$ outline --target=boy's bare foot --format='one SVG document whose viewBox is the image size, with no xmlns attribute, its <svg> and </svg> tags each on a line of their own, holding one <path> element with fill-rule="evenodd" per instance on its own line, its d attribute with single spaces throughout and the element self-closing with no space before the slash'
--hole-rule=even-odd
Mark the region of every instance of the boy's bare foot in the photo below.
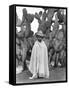
<svg viewBox="0 0 69 90">
<path fill-rule="evenodd" d="M 36 73 L 35 76 L 34 74 L 31 78 L 30 76 L 29 79 L 36 79 L 37 77 Z"/>
</svg>

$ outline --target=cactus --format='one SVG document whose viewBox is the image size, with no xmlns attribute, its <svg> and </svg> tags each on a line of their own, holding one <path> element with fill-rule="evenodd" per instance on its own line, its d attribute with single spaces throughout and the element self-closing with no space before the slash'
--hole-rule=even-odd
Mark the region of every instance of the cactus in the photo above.
<svg viewBox="0 0 69 90">
<path fill-rule="evenodd" d="M 38 30 L 42 30 L 42 31 L 46 36 L 44 40 L 48 48 L 49 58 L 49 62 L 50 64 L 53 60 L 55 66 L 55 64 L 58 65 L 59 60 L 63 66 L 64 64 L 65 66 L 66 60 L 66 15 L 63 14 L 65 13 L 61 14 L 61 12 L 65 11 L 64 10 L 47 8 L 43 8 L 44 10 L 44 12 L 40 11 L 39 13 L 35 12 L 35 15 L 31 14 L 28 13 L 25 7 L 24 9 L 23 9 L 23 13 L 22 22 L 18 25 L 21 27 L 21 31 L 19 32 L 16 31 L 16 35 L 17 35 L 19 39 L 16 39 L 16 43 L 20 44 L 20 46 L 18 47 L 16 44 L 16 48 L 18 49 L 16 53 L 19 56 L 18 54 L 21 53 L 22 59 L 22 63 L 24 67 L 24 62 L 27 58 L 27 52 L 31 51 L 35 41 L 37 40 L 36 35 L 34 35 L 34 33 L 31 29 L 31 24 L 33 21 L 35 17 L 38 21 L 39 25 Z M 60 23 L 62 25 L 62 29 L 60 31 L 59 28 Z M 55 13 L 56 12 L 55 18 L 54 22 L 52 19 Z M 52 32 L 51 30 L 51 25 L 53 28 Z M 16 14 L 17 21 L 18 23 L 18 18 Z M 20 52 L 19 49 L 17 48 L 20 48 Z M 51 24 L 54 23 L 54 25 Z M 65 57 L 65 61 L 64 59 Z"/>
</svg>

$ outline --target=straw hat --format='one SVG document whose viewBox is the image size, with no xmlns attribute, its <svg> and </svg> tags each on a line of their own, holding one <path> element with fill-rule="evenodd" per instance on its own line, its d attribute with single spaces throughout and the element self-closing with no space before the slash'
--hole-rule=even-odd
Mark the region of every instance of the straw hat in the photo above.
<svg viewBox="0 0 69 90">
<path fill-rule="evenodd" d="M 37 32 L 36 35 L 39 36 L 44 37 L 45 36 L 41 30 Z"/>
</svg>

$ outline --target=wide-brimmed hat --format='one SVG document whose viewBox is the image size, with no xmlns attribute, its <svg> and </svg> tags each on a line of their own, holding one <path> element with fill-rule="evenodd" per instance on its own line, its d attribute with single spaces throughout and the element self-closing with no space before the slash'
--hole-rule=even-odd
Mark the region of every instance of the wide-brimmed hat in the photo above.
<svg viewBox="0 0 69 90">
<path fill-rule="evenodd" d="M 39 36 L 44 37 L 45 36 L 41 30 L 37 32 L 36 35 Z"/>
</svg>

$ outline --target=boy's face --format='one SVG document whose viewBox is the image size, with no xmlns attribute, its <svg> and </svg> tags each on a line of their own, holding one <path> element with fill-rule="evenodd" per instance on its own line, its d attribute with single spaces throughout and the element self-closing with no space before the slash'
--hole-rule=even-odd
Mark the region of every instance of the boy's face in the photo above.
<svg viewBox="0 0 69 90">
<path fill-rule="evenodd" d="M 42 41 L 43 37 L 39 36 L 37 36 L 37 39 L 40 43 Z"/>
</svg>

